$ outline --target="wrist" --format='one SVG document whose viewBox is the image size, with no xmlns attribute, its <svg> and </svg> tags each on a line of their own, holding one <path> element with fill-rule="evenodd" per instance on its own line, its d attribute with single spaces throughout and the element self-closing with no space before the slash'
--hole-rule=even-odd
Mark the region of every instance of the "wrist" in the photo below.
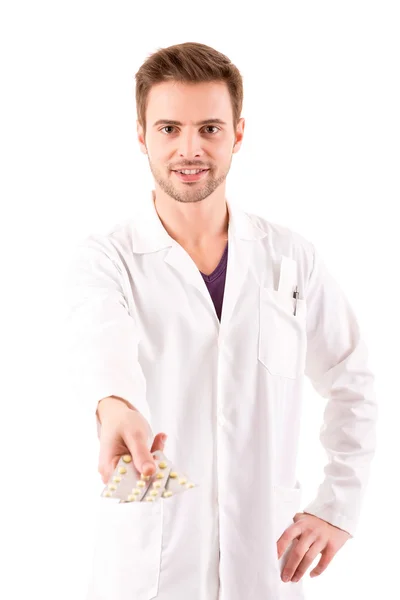
<svg viewBox="0 0 400 600">
<path fill-rule="evenodd" d="M 133 410 L 137 411 L 137 409 L 124 399 L 116 396 L 110 396 L 102 399 L 98 402 L 96 414 L 101 422 L 104 417 L 111 411 L 115 412 L 117 410 Z"/>
</svg>

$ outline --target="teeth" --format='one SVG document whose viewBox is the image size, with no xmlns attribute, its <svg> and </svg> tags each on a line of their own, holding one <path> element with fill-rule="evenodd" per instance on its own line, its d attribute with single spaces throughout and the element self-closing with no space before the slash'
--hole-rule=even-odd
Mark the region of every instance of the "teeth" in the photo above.
<svg viewBox="0 0 400 600">
<path fill-rule="evenodd" d="M 196 174 L 204 170 L 202 169 L 199 169 L 195 170 L 188 170 L 178 171 L 178 172 L 189 175 L 192 174 Z"/>
</svg>

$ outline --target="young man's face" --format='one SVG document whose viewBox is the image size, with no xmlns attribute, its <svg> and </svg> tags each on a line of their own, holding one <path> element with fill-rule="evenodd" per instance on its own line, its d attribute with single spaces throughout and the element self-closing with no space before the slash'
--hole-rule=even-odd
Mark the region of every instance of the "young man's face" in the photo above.
<svg viewBox="0 0 400 600">
<path fill-rule="evenodd" d="M 164 192 L 177 201 L 184 202 L 197 202 L 206 198 L 224 182 L 229 171 L 233 154 L 239 150 L 244 130 L 244 119 L 241 118 L 235 132 L 233 126 L 233 116 L 229 90 L 224 82 L 211 82 L 191 84 L 185 84 L 177 82 L 163 82 L 152 87 L 149 94 L 146 116 L 146 138 L 143 137 L 143 129 L 137 122 L 139 143 L 143 152 L 148 155 L 150 168 L 156 182 Z M 179 169 L 203 169 L 207 170 L 194 180 L 189 180 L 175 172 Z M 213 119 L 208 124 L 195 124 L 208 119 Z M 182 124 L 168 124 L 168 120 L 178 121 Z"/>
</svg>

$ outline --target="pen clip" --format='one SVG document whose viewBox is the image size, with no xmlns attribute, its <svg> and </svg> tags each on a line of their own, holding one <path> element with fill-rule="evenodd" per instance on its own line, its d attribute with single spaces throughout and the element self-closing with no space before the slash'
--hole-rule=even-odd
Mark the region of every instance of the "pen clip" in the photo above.
<svg viewBox="0 0 400 600">
<path fill-rule="evenodd" d="M 294 313 L 292 314 L 296 315 L 297 304 L 298 296 L 299 298 L 298 286 L 296 285 L 295 291 L 293 293 L 293 298 L 295 298 L 295 302 Z"/>
</svg>

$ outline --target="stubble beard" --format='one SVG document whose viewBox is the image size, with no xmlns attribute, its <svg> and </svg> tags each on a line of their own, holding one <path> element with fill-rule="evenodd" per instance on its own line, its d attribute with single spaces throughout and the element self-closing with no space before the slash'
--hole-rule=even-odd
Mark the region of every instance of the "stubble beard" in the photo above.
<svg viewBox="0 0 400 600">
<path fill-rule="evenodd" d="M 230 168 L 230 164 L 226 172 L 217 178 L 213 178 L 212 170 L 207 174 L 205 182 L 195 183 L 187 183 L 177 182 L 177 186 L 170 180 L 175 177 L 175 175 L 170 172 L 171 174 L 169 179 L 162 177 L 160 172 L 153 166 L 149 160 L 150 169 L 155 180 L 162 190 L 169 196 L 178 202 L 185 203 L 193 203 L 202 201 L 212 194 L 225 180 Z M 187 186 L 187 190 L 181 189 Z"/>
</svg>

